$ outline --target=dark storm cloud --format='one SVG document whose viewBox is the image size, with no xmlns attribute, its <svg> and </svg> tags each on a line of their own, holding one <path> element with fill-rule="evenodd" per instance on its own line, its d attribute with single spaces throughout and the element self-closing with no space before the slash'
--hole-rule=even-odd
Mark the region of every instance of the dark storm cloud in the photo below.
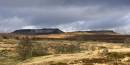
<svg viewBox="0 0 130 65">
<path fill-rule="evenodd" d="M 130 4 L 129 4 L 130 0 L 0 0 L 1 1 L 0 4 L 2 6 L 7 6 L 8 8 L 8 6 L 12 7 L 10 6 L 15 7 L 21 7 L 19 6 L 24 7 L 30 6 L 28 7 L 32 6 L 30 7 L 35 6 L 33 7 L 39 6 L 37 7 L 42 6 L 70 6 L 70 5 L 74 6 L 78 6 L 93 5 L 101 4 L 105 5 L 103 4 L 107 5 L 130 5 Z"/>
<path fill-rule="evenodd" d="M 85 30 L 108 29 L 112 29 L 117 31 L 120 32 L 120 30 L 123 26 L 125 29 L 124 29 L 125 31 L 123 32 L 128 32 L 127 28 L 128 29 L 130 29 L 130 27 L 127 27 L 130 25 L 130 21 L 129 19 L 130 15 L 129 14 L 130 8 L 129 10 L 130 4 L 130 0 L 0 0 L 0 25 L 1 32 L 12 31 L 16 29 L 23 28 L 28 28 L 50 27 L 57 27 L 66 31 L 79 30 Z"/>
</svg>

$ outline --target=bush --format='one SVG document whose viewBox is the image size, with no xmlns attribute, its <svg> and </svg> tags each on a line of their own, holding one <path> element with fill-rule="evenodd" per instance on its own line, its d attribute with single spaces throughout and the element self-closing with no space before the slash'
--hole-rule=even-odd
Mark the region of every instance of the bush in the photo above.
<svg viewBox="0 0 130 65">
<path fill-rule="evenodd" d="M 124 54 L 116 52 L 110 52 L 112 53 L 108 53 L 107 57 L 108 59 L 116 62 L 125 57 L 126 54 Z"/>
<path fill-rule="evenodd" d="M 28 58 L 32 57 L 32 46 L 33 48 L 32 42 L 27 36 L 26 38 L 22 40 L 18 43 L 17 50 L 19 57 L 23 60 L 27 59 Z"/>
<path fill-rule="evenodd" d="M 130 43 L 130 39 L 128 39 L 130 38 L 126 39 L 125 38 L 124 43 Z"/>
<path fill-rule="evenodd" d="M 7 57 L 8 53 L 8 50 L 4 49 L 5 50 L 0 50 L 0 57 Z"/>
<path fill-rule="evenodd" d="M 41 43 L 36 43 L 36 41 L 34 45 L 33 43 L 32 54 L 32 56 L 36 57 L 34 56 L 39 56 L 48 55 L 49 53 L 48 54 L 48 49 L 43 47 Z"/>
<path fill-rule="evenodd" d="M 80 46 L 77 44 L 66 44 L 56 43 L 52 43 L 47 45 L 49 47 L 47 47 L 49 52 L 54 53 L 52 54 L 57 54 L 70 53 L 80 52 Z"/>
<path fill-rule="evenodd" d="M 48 51 L 47 48 L 44 48 L 41 43 L 39 43 L 32 41 L 33 40 L 28 37 L 26 37 L 22 40 L 20 40 L 20 42 L 18 44 L 17 48 L 17 52 L 20 58 L 20 59 L 24 60 L 29 58 L 32 57 L 41 56 L 48 55 Z"/>
</svg>

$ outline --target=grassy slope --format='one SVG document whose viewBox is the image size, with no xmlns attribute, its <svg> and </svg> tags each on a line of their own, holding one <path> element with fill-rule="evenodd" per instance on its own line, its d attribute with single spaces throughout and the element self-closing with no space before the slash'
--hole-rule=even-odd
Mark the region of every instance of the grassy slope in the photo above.
<svg viewBox="0 0 130 65">
<path fill-rule="evenodd" d="M 94 53 L 98 51 L 99 50 L 95 51 L 85 50 L 83 51 L 78 53 L 70 54 L 57 54 L 45 56 L 35 57 L 28 59 L 22 62 L 21 62 L 12 57 L 2 58 L 2 60 L 0 56 L 0 65 L 15 65 L 17 62 L 18 64 L 19 65 L 46 65 L 52 63 L 56 63 L 60 62 L 67 63 L 70 61 L 70 62 L 76 61 L 78 62 L 76 63 L 76 62 L 73 62 L 77 64 L 77 65 L 81 65 L 79 64 L 78 63 L 80 63 L 80 60 L 84 59 L 87 61 L 89 61 L 91 60 L 86 60 L 87 59 L 94 59 L 92 60 L 91 61 L 91 63 L 94 63 L 95 62 L 94 58 L 97 58 L 102 61 L 101 57 L 102 58 L 103 57 L 104 58 L 103 56 L 99 56 L 96 54 Z M 40 40 L 42 41 L 37 41 L 43 44 L 44 46 L 44 43 L 58 43 L 63 44 L 61 43 L 70 44 L 74 44 L 81 43 L 81 47 L 84 46 L 82 47 L 89 48 L 98 47 L 102 46 L 100 47 L 105 47 L 109 49 L 110 52 L 118 52 L 118 54 L 125 53 L 130 53 L 130 51 L 128 50 L 130 50 L 129 46 L 121 43 L 118 44 L 117 42 L 116 44 L 112 43 L 96 42 L 80 41 L 75 41 L 77 40 L 72 41 L 66 40 Z M 6 39 L 4 40 L 0 40 L 0 50 L 5 50 L 5 49 L 10 51 L 13 52 L 14 52 L 14 47 L 15 49 L 16 45 L 15 43 L 19 42 L 18 41 L 13 39 L 9 40 L 11 39 Z M 67 33 L 63 34 L 59 34 L 45 35 L 40 35 L 36 37 L 47 38 L 65 38 L 69 36 L 82 35 L 92 35 L 94 34 L 86 33 Z M 111 34 L 107 33 L 110 35 L 114 35 L 116 34 Z M 10 53 L 9 55 L 11 55 Z M 19 61 L 20 63 L 18 63 Z M 103 64 L 102 62 L 101 64 Z M 3 60 L 5 61 L 2 61 Z"/>
<path fill-rule="evenodd" d="M 110 62 L 106 59 L 106 57 L 101 56 L 96 53 L 100 50 L 90 51 L 86 50 L 79 53 L 69 54 L 58 54 L 45 56 L 35 57 L 24 61 L 18 64 L 19 65 L 50 65 L 52 63 L 56 64 L 54 63 L 60 63 L 58 62 L 63 63 L 73 63 L 79 65 L 80 61 L 84 59 L 85 61 L 89 63 L 90 61 L 90 64 L 96 63 L 98 59 L 99 64 L 105 64 L 105 63 L 107 64 L 108 63 Z M 98 47 L 103 46 L 109 49 L 109 53 L 113 53 L 117 52 L 117 54 L 128 53 L 130 53 L 130 48 L 125 46 L 125 45 L 120 43 L 120 44 L 107 43 L 101 42 L 83 42 L 87 45 L 94 46 L 94 47 Z M 109 62 L 106 63 L 107 62 L 104 62 L 104 63 L 101 61 L 105 61 L 105 60 Z M 110 61 L 113 62 L 115 61 Z M 94 44 L 91 44 L 92 43 Z M 74 62 L 75 61 L 77 62 Z"/>
<path fill-rule="evenodd" d="M 12 57 L 3 58 L 3 59 L 0 58 L 1 61 L 0 62 L 1 65 L 16 65 L 14 64 L 21 65 L 48 65 L 52 63 L 55 63 L 53 64 L 61 62 L 64 63 L 74 63 L 78 65 L 81 65 L 79 64 L 81 60 L 85 60 L 85 62 L 90 62 L 90 64 L 92 64 L 98 61 L 97 60 L 101 60 L 97 62 L 101 62 L 99 63 L 101 64 L 105 64 L 101 61 L 107 60 L 104 58 L 106 57 L 100 56 L 96 53 L 100 50 L 98 49 L 94 51 L 90 50 L 93 48 L 103 47 L 108 48 L 110 53 L 113 52 L 117 52 L 117 54 L 128 53 L 130 53 L 130 48 L 128 44 L 116 43 L 117 44 L 113 43 L 97 42 L 80 41 L 75 41 L 59 40 L 42 40 L 40 41 L 36 41 L 44 45 L 44 43 L 52 43 L 50 44 L 54 43 L 52 44 L 59 43 L 57 44 L 61 43 L 60 44 L 66 43 L 64 44 L 75 44 L 80 43 L 81 48 L 83 48 L 88 49 L 77 53 L 67 54 L 56 54 L 44 56 L 34 57 L 21 62 L 19 61 L 21 60 L 16 60 L 14 56 L 14 59 L 12 55 Z M 10 39 L 6 40 L 2 40 L 1 43 L 1 49 L 2 47 L 7 49 L 8 47 L 15 48 L 15 43 L 19 41 L 15 40 L 11 39 L 13 40 L 11 40 Z M 14 52 L 13 50 L 12 52 Z M 7 45 L 8 44 L 10 45 Z M 96 58 L 96 61 L 95 59 Z M 74 62 L 75 61 L 77 62 Z"/>
</svg>

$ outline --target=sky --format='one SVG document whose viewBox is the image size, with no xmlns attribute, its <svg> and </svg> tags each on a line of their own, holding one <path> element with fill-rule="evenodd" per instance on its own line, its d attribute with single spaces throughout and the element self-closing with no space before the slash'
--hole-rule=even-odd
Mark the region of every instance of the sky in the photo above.
<svg viewBox="0 0 130 65">
<path fill-rule="evenodd" d="M 70 31 L 95 30 L 113 30 L 119 33 L 126 34 L 130 34 L 130 0 L 0 0 L 0 32 L 11 32 L 18 29 L 24 29 L 43 28 L 58 28 L 64 31 Z"/>
</svg>

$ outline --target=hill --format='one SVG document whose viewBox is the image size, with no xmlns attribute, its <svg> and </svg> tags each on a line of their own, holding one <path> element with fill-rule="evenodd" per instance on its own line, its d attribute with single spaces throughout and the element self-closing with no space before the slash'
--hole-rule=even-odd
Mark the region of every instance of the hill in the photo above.
<svg viewBox="0 0 130 65">
<path fill-rule="evenodd" d="M 24 29 L 22 30 L 17 30 L 12 33 L 7 33 L 9 34 L 3 33 L 1 33 L 0 36 L 4 38 L 9 38 L 22 39 L 28 36 L 30 38 L 34 40 L 38 40 L 49 39 L 64 40 L 78 40 L 93 41 L 97 41 L 110 42 L 115 42 L 113 43 L 117 42 L 116 43 L 124 42 L 130 39 L 130 35 L 123 35 L 110 30 L 106 30 L 94 31 L 82 31 L 68 32 L 64 32 L 58 29 L 28 29 L 30 30 L 26 29 L 26 30 Z"/>
<path fill-rule="evenodd" d="M 57 34 L 62 33 L 64 32 L 56 28 L 46 28 L 42 29 L 23 29 L 17 30 L 11 33 L 18 34 L 31 35 L 39 35 L 52 34 Z"/>
</svg>

